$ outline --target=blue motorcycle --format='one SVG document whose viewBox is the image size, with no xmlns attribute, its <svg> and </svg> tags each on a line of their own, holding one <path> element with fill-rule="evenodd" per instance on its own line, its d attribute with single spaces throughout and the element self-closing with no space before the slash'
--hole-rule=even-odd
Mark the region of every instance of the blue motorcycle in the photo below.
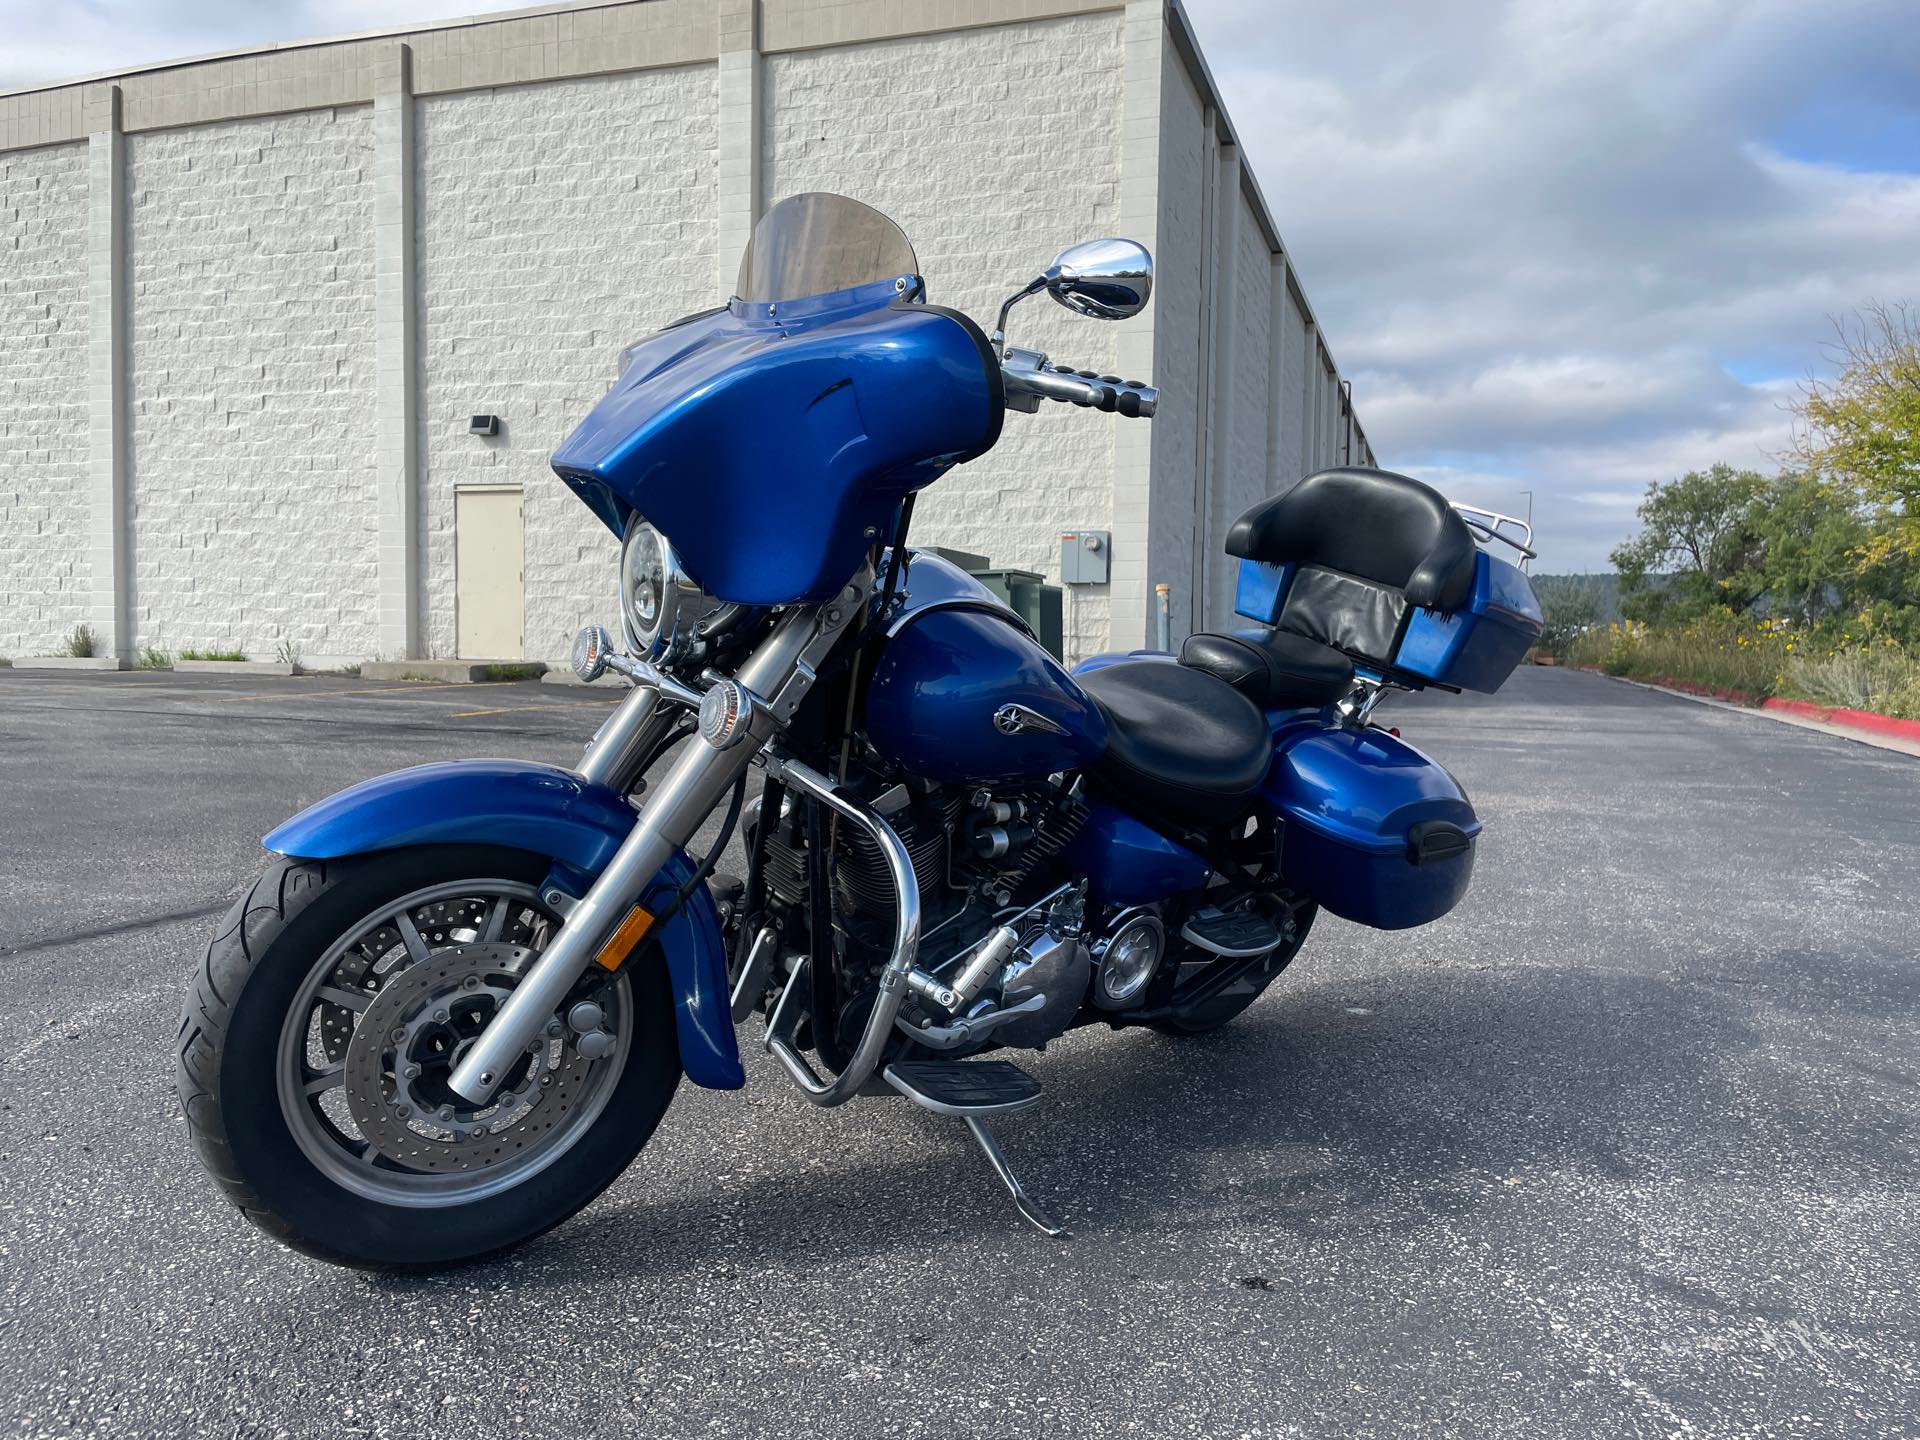
<svg viewBox="0 0 1920 1440">
<path fill-rule="evenodd" d="M 1004 340 L 1011 307 L 1041 291 L 1089 318 L 1124 320 L 1148 303 L 1152 262 L 1141 245 L 1113 239 L 1072 247 L 1002 307 L 994 334 L 929 301 L 908 239 L 878 211 L 837 196 L 807 193 L 774 206 L 754 232 L 733 299 L 630 346 L 614 387 L 551 459 L 556 474 L 620 538 L 621 641 L 590 625 L 574 645 L 582 678 L 618 671 L 632 686 L 573 769 L 490 759 L 427 765 L 357 784 L 296 816 L 264 839 L 275 860 L 219 925 L 185 1003 L 177 1082 L 197 1152 L 226 1194 L 255 1224 L 302 1252 L 351 1266 L 426 1267 L 485 1257 L 545 1231 L 588 1204 L 642 1151 L 682 1079 L 721 1090 L 745 1083 L 736 1029 L 742 1023 L 814 1105 L 891 1095 L 964 1121 L 1030 1222 L 1063 1233 L 1020 1185 L 989 1129 L 990 1117 L 1037 1102 L 1041 1086 L 1006 1056 L 1090 1023 L 1198 1036 L 1243 1012 L 1295 957 L 1321 908 L 1371 927 L 1416 927 L 1447 913 L 1467 890 L 1481 822 L 1449 772 L 1369 718 L 1389 690 L 1497 690 L 1541 628 L 1524 573 L 1477 542 L 1506 536 L 1412 479 L 1357 467 L 1322 471 L 1254 507 L 1230 529 L 1243 628 L 1062 669 L 1015 614 L 960 569 L 907 545 L 916 493 L 995 444 L 1007 416 L 1054 402 L 1146 420 L 1159 401 L 1153 387 L 1056 363 Z M 737 839 L 743 875 L 715 868 Z M 689 852 L 717 812 L 718 836 Z"/>
</svg>

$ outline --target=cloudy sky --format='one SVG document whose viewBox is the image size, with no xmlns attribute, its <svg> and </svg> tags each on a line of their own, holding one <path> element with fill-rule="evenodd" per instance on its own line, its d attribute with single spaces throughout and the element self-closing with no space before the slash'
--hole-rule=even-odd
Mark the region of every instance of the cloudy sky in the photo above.
<svg viewBox="0 0 1920 1440">
<path fill-rule="evenodd" d="M 1485 0 L 1414 0 L 1336 5 L 1290 0 L 1186 0 L 1238 129 L 1383 462 L 1429 478 L 1455 497 L 1517 510 L 1531 488 L 1546 570 L 1601 568 L 1646 484 L 1718 460 L 1770 469 L 1788 434 L 1783 404 L 1809 369 L 1821 369 L 1828 319 L 1869 300 L 1920 299 L 1920 4 L 1915 0 Z M 0 0 L 0 87 L 271 40 L 475 12 L 475 0 L 308 0 L 276 5 L 220 0 Z"/>
</svg>

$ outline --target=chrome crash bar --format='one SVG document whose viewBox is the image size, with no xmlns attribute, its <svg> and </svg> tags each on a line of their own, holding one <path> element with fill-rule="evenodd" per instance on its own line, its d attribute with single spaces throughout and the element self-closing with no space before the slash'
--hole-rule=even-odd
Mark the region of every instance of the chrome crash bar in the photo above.
<svg viewBox="0 0 1920 1440">
<path fill-rule="evenodd" d="M 806 967 L 796 967 L 767 1023 L 766 1048 L 779 1059 L 802 1092 L 818 1106 L 837 1106 L 855 1097 L 876 1071 L 908 990 L 938 986 L 938 982 L 915 969 L 923 917 L 918 884 L 907 847 L 894 830 L 873 809 L 841 792 L 832 781 L 799 761 L 781 758 L 768 751 L 764 761 L 768 774 L 814 799 L 867 832 L 883 854 L 896 891 L 897 915 L 894 949 L 880 975 L 877 996 L 859 1042 L 844 1071 L 823 1082 L 788 1039 L 786 1031 L 788 1004 Z"/>
</svg>

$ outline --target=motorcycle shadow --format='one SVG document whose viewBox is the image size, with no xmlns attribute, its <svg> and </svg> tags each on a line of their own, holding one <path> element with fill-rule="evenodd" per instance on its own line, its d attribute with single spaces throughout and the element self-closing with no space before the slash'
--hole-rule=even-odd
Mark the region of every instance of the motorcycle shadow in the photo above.
<svg viewBox="0 0 1920 1440">
<path fill-rule="evenodd" d="M 1833 962 L 1830 957 L 1728 955 L 1693 977 L 1642 976 L 1547 966 L 1406 968 L 1355 980 L 1285 978 L 1247 1014 L 1213 1036 L 1175 1039 L 1143 1031 L 1080 1030 L 1019 1061 L 1046 1084 L 1045 1101 L 994 1126 L 1023 1182 L 1074 1232 L 1073 1246 L 1147 1238 L 1179 1249 L 1188 1233 L 1290 1236 L 1294 1245 L 1408 1233 L 1491 1204 L 1512 1184 L 1716 1180 L 1750 1165 L 1757 1146 L 1787 1142 L 1799 1163 L 1894 1174 L 1899 1163 L 1868 1116 L 1851 1124 L 1785 1087 L 1755 1086 L 1754 987 Z M 661 1132 L 676 1156 L 661 1171 L 627 1182 L 530 1251 L 513 1284 L 573 1286 L 582 1267 L 634 1276 L 809 1266 L 988 1238 L 1041 1247 L 1056 1245 L 1024 1227 L 960 1123 L 888 1100 L 821 1114 L 789 1094 L 769 1064 L 749 1081 L 764 1102 L 754 1131 L 737 1132 L 724 1108 L 738 1097 L 710 1097 Z M 696 1173 L 693 1194 L 674 1178 Z"/>
</svg>

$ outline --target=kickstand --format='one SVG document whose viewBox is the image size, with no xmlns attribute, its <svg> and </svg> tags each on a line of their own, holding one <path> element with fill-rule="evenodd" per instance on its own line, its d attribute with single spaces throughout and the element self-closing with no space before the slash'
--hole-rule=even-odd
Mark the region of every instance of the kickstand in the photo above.
<svg viewBox="0 0 1920 1440">
<path fill-rule="evenodd" d="M 966 1124 L 990 1163 L 1009 1191 L 1021 1215 L 1044 1234 L 1056 1238 L 1068 1238 L 1069 1233 L 1049 1216 L 1027 1193 L 1012 1170 L 985 1122 L 972 1116 L 965 1116 Z"/>
</svg>

